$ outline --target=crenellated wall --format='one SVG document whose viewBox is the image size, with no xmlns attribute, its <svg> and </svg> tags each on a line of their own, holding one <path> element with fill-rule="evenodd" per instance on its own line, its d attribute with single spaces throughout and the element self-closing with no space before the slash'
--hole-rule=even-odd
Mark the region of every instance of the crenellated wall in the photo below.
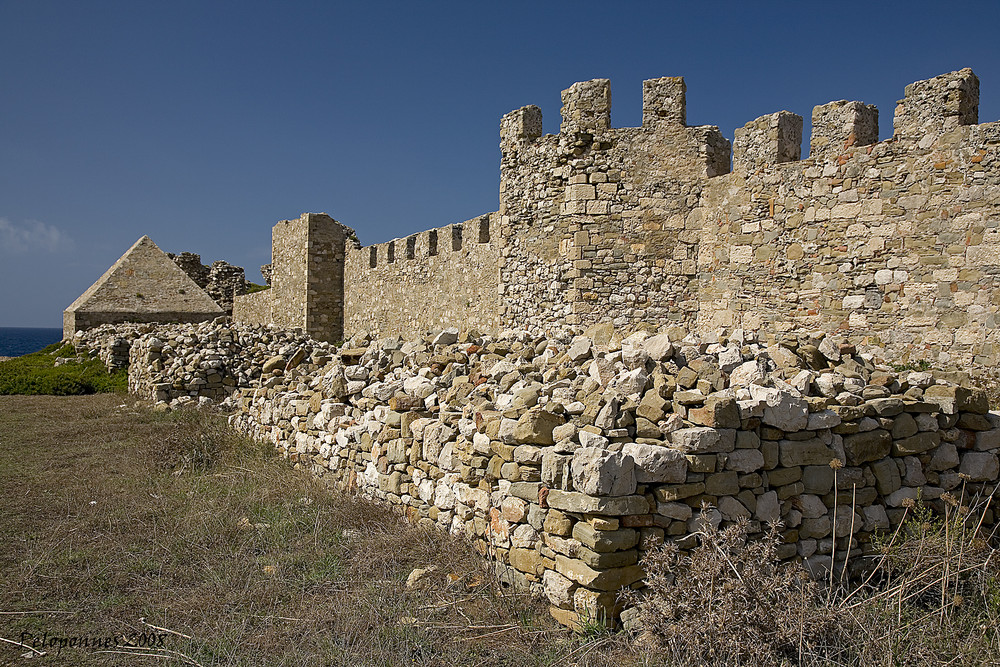
<svg viewBox="0 0 1000 667">
<path fill-rule="evenodd" d="M 365 330 L 376 335 L 415 333 L 452 326 L 496 331 L 510 325 L 592 324 L 610 320 L 618 327 L 673 324 L 699 328 L 725 326 L 781 332 L 792 327 L 809 327 L 882 343 L 902 360 L 925 359 L 954 364 L 991 364 L 1000 359 L 996 329 L 1000 267 L 1000 163 L 997 159 L 1000 123 L 978 124 L 978 78 L 968 68 L 907 86 L 894 114 L 894 138 L 878 142 L 878 109 L 860 102 L 837 101 L 815 107 L 809 157 L 802 160 L 802 118 L 786 111 L 762 116 L 737 130 L 732 146 L 715 126 L 686 126 L 684 79 L 674 76 L 643 83 L 643 124 L 636 128 L 612 128 L 610 83 L 604 79 L 578 83 L 563 92 L 561 133 L 543 136 L 541 110 L 528 105 L 502 118 L 499 211 L 474 220 L 363 249 L 347 229 L 324 215 L 321 226 L 276 236 L 274 281 L 284 313 L 265 322 L 288 326 L 322 311 L 309 333 L 331 340 Z M 319 268 L 300 252 L 326 224 L 344 240 L 344 252 Z M 261 303 L 236 307 L 238 321 L 260 322 Z M 340 296 L 321 308 L 316 301 L 324 288 Z M 282 274 L 281 264 L 300 267 Z"/>
<path fill-rule="evenodd" d="M 804 327 L 880 339 L 902 363 L 918 359 L 991 365 L 999 358 L 996 313 L 1000 298 L 1000 165 L 997 159 L 1000 123 L 976 125 L 970 106 L 978 97 L 978 81 L 969 69 L 910 86 L 896 110 L 894 138 L 876 143 L 877 110 L 856 103 L 836 102 L 814 109 L 813 156 L 803 161 L 785 161 L 791 141 L 779 140 L 767 157 L 749 163 L 736 158 L 737 170 L 708 182 L 698 206 L 689 214 L 703 221 L 698 258 L 701 327 L 729 326 L 778 331 Z"/>
<path fill-rule="evenodd" d="M 685 228 L 685 213 L 708 179 L 729 170 L 729 143 L 714 126 L 686 127 L 684 79 L 670 77 L 643 82 L 643 127 L 615 129 L 610 127 L 610 84 L 605 78 L 576 84 L 563 93 L 561 134 L 540 136 L 541 112 L 537 107 L 525 107 L 506 115 L 501 124 L 501 207 L 504 250 L 501 271 L 506 319 L 537 324 L 561 322 L 586 324 L 609 319 L 621 325 L 630 322 L 692 322 L 698 307 L 695 264 L 698 230 Z"/>
<path fill-rule="evenodd" d="M 496 330 L 500 327 L 498 246 L 491 237 L 491 226 L 496 224 L 496 214 L 487 214 L 471 220 L 367 247 L 348 246 L 345 262 L 345 330 L 351 332 L 417 333 L 432 328 L 458 327 L 462 329 Z"/>
</svg>

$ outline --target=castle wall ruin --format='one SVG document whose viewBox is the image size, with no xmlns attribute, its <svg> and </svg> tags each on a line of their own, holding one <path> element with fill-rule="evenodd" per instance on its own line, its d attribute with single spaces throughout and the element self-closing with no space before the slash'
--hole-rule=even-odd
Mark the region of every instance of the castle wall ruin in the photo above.
<svg viewBox="0 0 1000 667">
<path fill-rule="evenodd" d="M 498 265 L 499 257 L 498 246 L 491 238 L 491 226 L 496 224 L 497 214 L 488 214 L 475 219 L 369 247 L 349 246 L 346 256 L 345 281 L 345 332 L 370 331 L 378 332 L 411 331 L 455 326 L 463 330 L 476 329 L 493 332 L 501 327 Z"/>
<path fill-rule="evenodd" d="M 543 136 L 541 111 L 532 105 L 508 113 L 501 121 L 501 174 L 498 212 L 479 218 L 477 234 L 488 220 L 488 242 L 469 239 L 469 223 L 462 224 L 462 252 L 448 250 L 458 226 L 432 230 L 377 246 L 361 247 L 344 232 L 343 262 L 332 261 L 329 269 L 310 269 L 311 256 L 280 243 L 275 244 L 275 289 L 283 290 L 281 315 L 262 316 L 264 296 L 239 297 L 234 315 L 239 322 L 300 326 L 313 316 L 311 333 L 329 341 L 365 330 L 377 335 L 414 333 L 449 326 L 498 330 L 510 325 L 591 324 L 607 320 L 621 326 L 678 324 L 700 330 L 721 326 L 781 333 L 803 327 L 844 334 L 857 342 L 881 342 L 902 361 L 993 364 L 1000 355 L 996 326 L 1000 265 L 998 123 L 978 124 L 978 80 L 972 70 L 965 69 L 909 85 L 895 111 L 893 138 L 878 142 L 878 109 L 860 102 L 837 101 L 815 107 L 809 157 L 801 160 L 802 118 L 785 111 L 763 116 L 738 129 L 732 146 L 716 127 L 686 125 L 684 79 L 672 77 L 644 81 L 642 127 L 612 129 L 610 83 L 603 79 L 579 83 L 564 91 L 560 134 Z M 318 306 L 319 282 L 327 281 L 341 305 Z M 299 267 L 280 277 L 278 264 L 293 255 Z M 306 248 L 318 226 L 288 241 Z"/>
</svg>

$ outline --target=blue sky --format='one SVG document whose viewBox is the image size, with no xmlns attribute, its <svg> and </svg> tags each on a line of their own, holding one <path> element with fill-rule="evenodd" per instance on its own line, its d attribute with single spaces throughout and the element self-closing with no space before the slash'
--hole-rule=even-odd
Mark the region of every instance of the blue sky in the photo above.
<svg viewBox="0 0 1000 667">
<path fill-rule="evenodd" d="M 140 236 L 147 233 L 164 251 L 197 251 L 206 264 L 219 258 L 247 268 L 248 279 L 260 281 L 258 266 L 269 261 L 270 228 L 276 221 L 320 210 L 355 228 L 366 245 L 462 220 L 497 209 L 499 172 L 498 125 L 503 113 L 530 103 L 542 107 L 546 132 L 558 132 L 560 91 L 577 81 L 606 76 L 612 81 L 614 127 L 640 124 L 642 79 L 681 75 L 687 80 L 688 124 L 717 124 L 731 140 L 734 128 L 767 113 L 787 108 L 808 119 L 813 106 L 844 97 L 878 105 L 882 138 L 891 136 L 893 107 L 908 82 L 969 66 L 981 79 L 980 122 L 1000 119 L 1000 2 L 683 3 L 663 2 L 313 2 L 197 1 L 143 2 L 0 0 L 0 152 L 0 326 L 61 326 L 61 312 Z"/>
</svg>

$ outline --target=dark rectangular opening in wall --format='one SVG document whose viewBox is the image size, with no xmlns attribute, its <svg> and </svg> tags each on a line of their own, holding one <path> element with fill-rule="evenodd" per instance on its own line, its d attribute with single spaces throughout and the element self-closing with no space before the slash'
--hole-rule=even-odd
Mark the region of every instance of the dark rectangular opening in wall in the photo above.
<svg viewBox="0 0 1000 667">
<path fill-rule="evenodd" d="M 378 254 L 377 250 L 377 246 L 372 246 L 370 249 L 370 253 L 369 262 L 370 268 L 377 268 L 377 258 Z"/>
<path fill-rule="evenodd" d="M 452 251 L 460 251 L 462 248 L 462 225 L 453 225 L 451 229 L 452 229 Z"/>
<path fill-rule="evenodd" d="M 428 256 L 434 256 L 438 254 L 437 248 L 437 244 L 438 238 L 437 230 L 430 230 L 428 233 Z"/>
<path fill-rule="evenodd" d="M 490 223 L 489 216 L 483 216 L 478 222 L 479 227 L 478 232 L 478 243 L 488 243 L 490 240 L 490 230 L 489 225 Z"/>
<path fill-rule="evenodd" d="M 406 246 L 405 255 L 406 259 L 415 259 L 415 254 L 416 236 L 411 236 L 406 239 Z"/>
<path fill-rule="evenodd" d="M 390 241 L 387 245 L 387 263 L 395 263 L 395 241 Z"/>
</svg>

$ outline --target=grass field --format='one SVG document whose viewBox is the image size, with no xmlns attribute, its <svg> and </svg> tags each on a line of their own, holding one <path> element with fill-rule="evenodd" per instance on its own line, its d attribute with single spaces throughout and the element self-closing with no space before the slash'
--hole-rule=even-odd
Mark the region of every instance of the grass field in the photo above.
<svg viewBox="0 0 1000 667">
<path fill-rule="evenodd" d="M 538 603 L 499 588 L 484 563 L 465 542 L 412 527 L 378 506 L 329 491 L 322 482 L 276 458 L 270 447 L 232 435 L 217 418 L 193 410 L 159 414 L 133 406 L 133 400 L 119 393 L 76 397 L 0 396 L 0 639 L 29 643 L 45 637 L 44 656 L 23 659 L 28 649 L 0 641 L 0 664 L 87 665 L 597 665 L 647 662 L 620 639 L 604 635 L 577 637 L 558 627 Z M 413 568 L 438 564 L 419 589 L 407 589 L 404 582 Z M 72 637 L 97 638 L 99 649 L 68 646 Z"/>
<path fill-rule="evenodd" d="M 503 588 L 467 542 L 413 527 L 378 505 L 331 491 L 318 479 L 276 457 L 271 446 L 234 435 L 220 417 L 194 409 L 154 413 L 120 392 L 85 396 L 0 396 L 0 665 L 401 665 L 606 666 L 735 664 L 748 665 L 1000 665 L 1000 575 L 993 540 L 968 527 L 964 505 L 942 521 L 915 508 L 913 518 L 886 540 L 881 575 L 869 585 L 853 589 L 803 583 L 801 572 L 778 565 L 766 544 L 747 543 L 737 527 L 703 537 L 703 545 L 681 563 L 669 550 L 647 562 L 649 594 L 640 600 L 649 633 L 636 640 L 595 627 L 577 636 L 555 625 L 541 603 Z M 412 570 L 437 566 L 414 588 L 405 585 Z"/>
<path fill-rule="evenodd" d="M 125 391 L 127 383 L 127 374 L 125 370 L 119 370 L 112 374 L 108 373 L 103 363 L 97 358 L 78 359 L 55 367 L 55 360 L 60 357 L 76 359 L 74 346 L 55 343 L 38 352 L 11 358 L 0 358 L 0 395 L 82 395 L 105 392 Z"/>
</svg>

